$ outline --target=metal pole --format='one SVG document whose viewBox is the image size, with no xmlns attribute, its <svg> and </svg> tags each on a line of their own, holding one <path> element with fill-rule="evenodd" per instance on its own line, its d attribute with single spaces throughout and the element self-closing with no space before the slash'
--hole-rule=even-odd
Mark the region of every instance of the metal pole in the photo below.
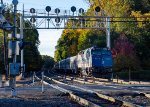
<svg viewBox="0 0 150 107">
<path fill-rule="evenodd" d="M 106 20 L 106 36 L 107 34 L 106 39 L 107 46 L 110 50 L 111 49 L 110 36 L 110 17 L 107 17 Z"/>
<path fill-rule="evenodd" d="M 11 1 L 13 2 L 14 6 L 14 25 L 13 38 L 16 38 L 17 30 L 17 26 L 16 28 L 17 22 L 16 18 L 17 20 L 17 7 L 18 1 L 16 0 Z M 12 87 L 11 94 L 14 98 L 17 94 L 16 91 L 15 87 L 16 89 L 16 76 L 13 76 L 12 79 Z M 16 53 L 16 45 L 14 49 L 15 50 L 15 54 L 13 56 L 13 63 L 16 63 L 17 58 Z"/>
<path fill-rule="evenodd" d="M 49 27 L 50 22 L 49 24 L 50 19 L 48 17 L 47 21 L 48 19 L 48 29 Z M 49 13 L 48 11 L 48 15 L 49 17 Z"/>
<path fill-rule="evenodd" d="M 21 52 L 21 67 L 22 79 L 24 79 L 24 49 L 22 49 Z M 23 36 L 24 38 L 23 33 L 23 16 L 21 14 L 20 19 L 20 31 L 21 41 L 23 41 Z"/>
<path fill-rule="evenodd" d="M 108 17 L 110 16 L 106 17 L 106 30 L 107 38 L 106 36 L 107 46 L 110 50 L 111 48 L 111 44 L 110 31 L 110 17 Z M 113 82 L 113 73 L 112 71 L 111 78 L 110 80 Z M 104 13 L 106 14 L 105 11 Z M 99 3 L 100 3 L 101 2 L 99 2 Z M 98 1 L 99 1 L 99 0 L 98 0 Z"/>
<path fill-rule="evenodd" d="M 14 5 L 14 26 L 13 37 L 16 38 L 17 30 L 17 26 L 16 28 L 17 23 L 16 19 L 17 19 L 16 15 L 17 13 L 17 5 Z M 13 60 L 13 63 L 16 63 L 17 57 L 16 56 L 16 52 L 15 52 Z M 15 49 L 16 51 L 16 48 Z"/>
<path fill-rule="evenodd" d="M 8 75 L 7 62 L 7 51 L 6 38 L 6 32 L 4 30 L 4 63 L 6 75 L 4 76 L 6 76 L 5 79 L 8 80 Z"/>
</svg>

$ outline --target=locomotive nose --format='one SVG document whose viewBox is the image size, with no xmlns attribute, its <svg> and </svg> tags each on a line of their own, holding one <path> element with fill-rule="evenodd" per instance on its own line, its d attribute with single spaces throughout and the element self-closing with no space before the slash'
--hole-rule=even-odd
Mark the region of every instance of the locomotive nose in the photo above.
<svg viewBox="0 0 150 107">
<path fill-rule="evenodd" d="M 99 67 L 103 64 L 101 63 L 100 63 L 102 59 L 101 60 L 100 56 L 95 55 L 93 56 L 92 57 L 92 65 L 95 67 Z"/>
<path fill-rule="evenodd" d="M 105 55 L 101 56 L 95 55 L 97 56 L 93 56 L 92 59 L 92 65 L 95 67 L 108 67 L 112 66 L 112 61 L 111 57 L 106 55 L 105 57 Z"/>
</svg>

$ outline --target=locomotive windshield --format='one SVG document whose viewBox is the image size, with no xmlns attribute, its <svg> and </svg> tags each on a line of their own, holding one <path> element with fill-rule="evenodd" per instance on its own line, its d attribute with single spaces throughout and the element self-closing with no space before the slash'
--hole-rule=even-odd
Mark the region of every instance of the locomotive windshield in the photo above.
<svg viewBox="0 0 150 107">
<path fill-rule="evenodd" d="M 92 49 L 92 54 L 101 55 L 105 55 L 103 54 L 107 55 L 111 55 L 111 51 L 109 50 L 97 49 L 93 50 Z"/>
</svg>

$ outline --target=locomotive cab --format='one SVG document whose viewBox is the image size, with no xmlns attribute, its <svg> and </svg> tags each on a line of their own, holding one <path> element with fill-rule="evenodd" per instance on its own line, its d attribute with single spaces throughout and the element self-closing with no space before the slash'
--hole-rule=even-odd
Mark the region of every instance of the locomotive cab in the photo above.
<svg viewBox="0 0 150 107">
<path fill-rule="evenodd" d="M 93 48 L 92 50 L 91 48 L 92 63 L 92 72 L 96 73 L 96 74 L 98 77 L 97 73 L 102 75 L 99 76 L 107 78 L 111 78 L 112 68 L 113 62 L 112 55 L 111 51 L 107 48 Z"/>
<path fill-rule="evenodd" d="M 95 67 L 109 68 L 112 67 L 112 56 L 111 51 L 107 48 L 94 48 L 91 50 L 92 62 L 92 66 Z"/>
</svg>

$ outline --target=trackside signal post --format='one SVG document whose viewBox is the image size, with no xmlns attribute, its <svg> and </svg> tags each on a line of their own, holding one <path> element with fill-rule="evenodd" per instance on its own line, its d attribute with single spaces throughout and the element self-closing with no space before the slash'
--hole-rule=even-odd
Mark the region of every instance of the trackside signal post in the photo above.
<svg viewBox="0 0 150 107">
<path fill-rule="evenodd" d="M 23 47 L 24 49 L 23 42 L 23 17 L 22 19 L 23 15 L 21 15 L 20 18 L 20 30 L 21 42 L 19 43 L 23 46 L 19 46 L 21 47 L 21 68 L 22 78 L 24 78 L 24 51 Z"/>
<path fill-rule="evenodd" d="M 17 6 L 18 2 L 17 0 L 13 0 L 14 8 L 14 26 L 13 28 L 5 18 L 3 15 L 3 10 L 5 9 L 5 5 L 3 4 L 3 0 L 1 0 L 0 7 L 0 26 L 2 30 L 3 28 L 4 32 L 4 43 L 5 41 L 5 31 L 9 31 L 13 30 L 13 37 L 11 41 L 9 41 L 10 46 L 10 50 L 9 48 L 11 55 L 10 55 L 13 59 L 13 63 L 10 63 L 9 66 L 9 74 L 11 78 L 10 81 L 11 85 L 10 83 L 12 89 L 11 94 L 12 92 L 12 96 L 16 96 L 15 85 L 16 79 L 15 79 L 17 74 L 19 73 L 19 64 L 16 63 L 16 41 L 15 41 L 17 29 L 16 28 L 16 22 L 17 24 L 16 20 Z M 6 65 L 7 66 L 5 62 L 5 69 L 7 72 L 6 68 L 7 69 Z M 6 57 L 6 51 L 4 56 L 5 56 L 4 60 Z M 7 74 L 6 75 L 7 77 Z"/>
<path fill-rule="evenodd" d="M 11 89 L 12 87 L 11 93 L 13 97 L 17 95 L 16 92 L 16 88 L 15 90 L 16 84 L 16 76 L 19 72 L 19 66 L 16 62 L 16 51 L 13 55 L 13 62 L 14 63 L 10 64 L 10 76 L 13 77 L 9 80 L 12 81 L 12 84 Z M 17 12 L 17 8 L 18 0 L 13 0 L 12 2 L 14 6 L 14 23 L 13 34 L 13 38 L 16 38 L 17 30 L 17 26 L 16 28 L 17 23 L 16 19 L 18 18 L 16 18 Z M 16 50 L 16 46 L 15 45 L 13 49 Z"/>
</svg>

